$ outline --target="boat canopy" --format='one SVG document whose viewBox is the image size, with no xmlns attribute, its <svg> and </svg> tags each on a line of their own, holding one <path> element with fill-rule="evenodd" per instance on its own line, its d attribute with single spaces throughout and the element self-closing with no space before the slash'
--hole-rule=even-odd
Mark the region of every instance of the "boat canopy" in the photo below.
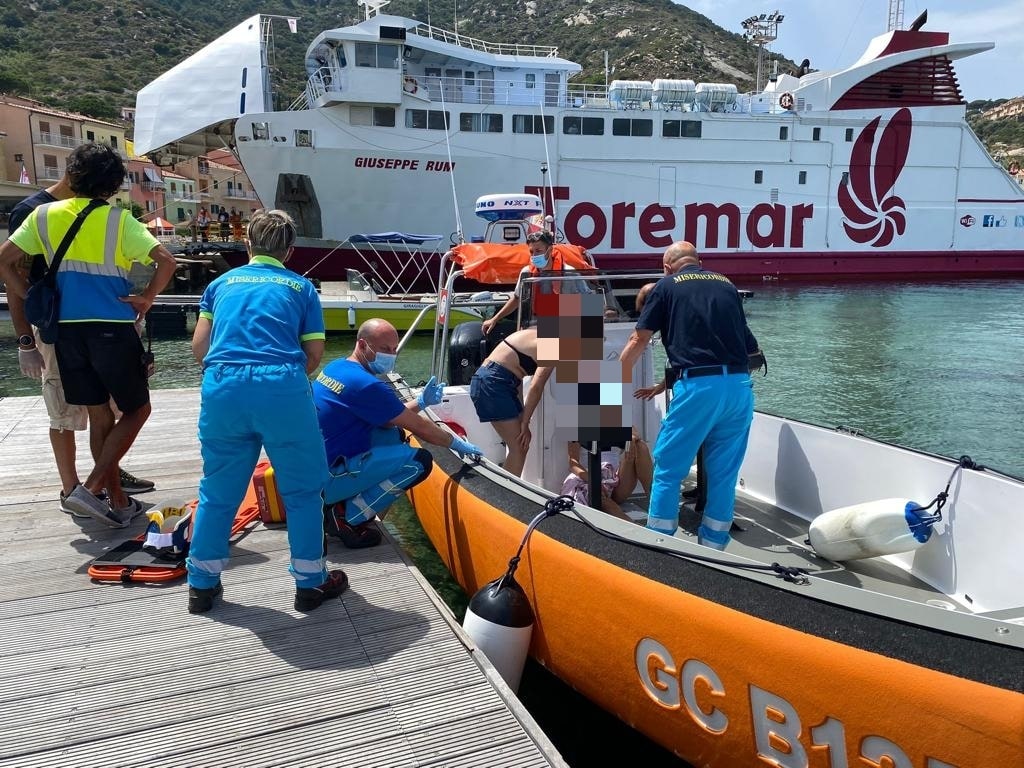
<svg viewBox="0 0 1024 768">
<path fill-rule="evenodd" d="M 526 244 L 476 243 L 463 243 L 452 249 L 452 259 L 462 266 L 465 276 L 482 283 L 491 284 L 507 284 L 516 283 L 523 268 L 530 264 L 530 250 Z M 552 249 L 555 260 L 561 259 L 562 264 L 581 270 L 593 269 L 584 249 L 579 246 L 564 244 L 555 244 Z"/>
<path fill-rule="evenodd" d="M 135 123 L 135 150 L 138 155 L 147 155 L 157 164 L 168 165 L 184 158 L 205 154 L 208 150 L 221 149 L 229 145 L 233 135 L 233 123 L 241 114 L 266 112 L 271 104 L 265 73 L 260 15 L 253 15 L 144 87 L 137 95 Z"/>
<path fill-rule="evenodd" d="M 421 245 L 421 244 L 442 239 L 443 235 L 419 234 L 396 232 L 382 232 L 384 233 L 366 234 L 353 234 L 348 238 L 348 242 L 353 243 L 395 243 Z"/>
</svg>

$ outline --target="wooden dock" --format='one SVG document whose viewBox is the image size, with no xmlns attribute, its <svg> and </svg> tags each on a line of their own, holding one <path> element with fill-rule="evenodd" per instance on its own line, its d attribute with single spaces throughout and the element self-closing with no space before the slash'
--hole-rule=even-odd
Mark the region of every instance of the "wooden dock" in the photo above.
<svg viewBox="0 0 1024 768">
<path fill-rule="evenodd" d="M 89 561 L 109 547 L 143 531 L 144 517 L 125 530 L 111 530 L 92 520 L 79 522 L 57 510 L 59 482 L 47 438 L 48 420 L 40 397 L 0 398 L 0 584 L 0 712 L 0 766 L 240 767 L 400 766 L 565 766 L 564 761 L 390 537 L 374 549 L 348 550 L 333 539 L 326 552 L 330 566 L 344 568 L 352 585 L 342 597 L 305 616 L 292 610 L 294 583 L 287 571 L 288 551 L 285 531 L 256 527 L 232 548 L 232 563 L 224 574 L 225 600 L 204 616 L 188 615 L 185 580 L 168 585 L 94 584 L 85 572 Z M 123 463 L 131 472 L 157 481 L 157 491 L 139 497 L 157 504 L 196 498 L 200 464 L 196 427 L 199 399 L 197 390 L 162 390 L 153 392 L 153 415 Z M 85 432 L 78 439 L 80 473 L 91 467 Z"/>
</svg>

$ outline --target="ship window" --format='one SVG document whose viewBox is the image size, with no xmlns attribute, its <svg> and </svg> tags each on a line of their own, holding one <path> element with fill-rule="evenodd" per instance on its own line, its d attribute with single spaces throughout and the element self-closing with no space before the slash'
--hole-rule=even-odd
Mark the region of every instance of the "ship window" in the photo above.
<svg viewBox="0 0 1024 768">
<path fill-rule="evenodd" d="M 615 118 L 613 121 L 613 135 L 618 136 L 653 136 L 653 120 L 647 119 Z"/>
<path fill-rule="evenodd" d="M 853 142 L 853 134 L 854 132 L 852 128 L 847 128 L 845 131 L 845 142 Z"/>
<path fill-rule="evenodd" d="M 807 178 L 807 171 L 800 171 L 798 175 L 798 184 L 802 185 L 806 184 Z"/>
<path fill-rule="evenodd" d="M 527 73 L 525 76 L 525 88 L 530 89 L 535 88 L 536 80 L 536 73 Z"/>
<path fill-rule="evenodd" d="M 513 114 L 513 133 L 536 134 L 544 133 L 549 134 L 554 134 L 554 116 L 527 115 Z"/>
<path fill-rule="evenodd" d="M 563 134 L 604 135 L 604 118 L 570 116 L 563 118 Z"/>
<path fill-rule="evenodd" d="M 313 147 L 313 142 L 312 131 L 309 129 L 296 129 L 294 135 L 295 147 Z"/>
<path fill-rule="evenodd" d="M 392 44 L 357 42 L 355 46 L 355 62 L 357 67 L 393 69 L 398 69 L 400 47 Z"/>
<path fill-rule="evenodd" d="M 269 140 L 270 136 L 269 123 L 265 122 L 254 122 L 252 125 L 252 135 L 254 140 Z"/>
<path fill-rule="evenodd" d="M 788 140 L 788 126 L 780 126 L 779 131 L 779 140 Z"/>
<path fill-rule="evenodd" d="M 460 113 L 460 130 L 464 132 L 503 132 L 503 114 Z"/>
<path fill-rule="evenodd" d="M 448 111 L 432 110 L 406 110 L 405 114 L 406 120 L 406 127 L 410 128 L 447 130 L 450 121 L 450 117 Z"/>
<path fill-rule="evenodd" d="M 754 184 L 763 184 L 763 170 L 755 170 L 754 175 Z"/>
<path fill-rule="evenodd" d="M 464 74 L 464 85 L 468 87 L 475 87 L 475 72 L 466 71 Z"/>
<path fill-rule="evenodd" d="M 356 125 L 380 127 L 394 127 L 396 124 L 395 109 L 391 107 L 352 106 L 350 109 L 350 120 L 351 124 Z"/>
<path fill-rule="evenodd" d="M 819 141 L 821 137 L 821 127 L 815 127 L 812 131 L 812 141 Z"/>
<path fill-rule="evenodd" d="M 695 120 L 663 120 L 662 137 L 677 138 L 685 137 L 688 138 L 697 138 L 701 137 L 702 129 L 702 125 L 701 121 Z"/>
</svg>

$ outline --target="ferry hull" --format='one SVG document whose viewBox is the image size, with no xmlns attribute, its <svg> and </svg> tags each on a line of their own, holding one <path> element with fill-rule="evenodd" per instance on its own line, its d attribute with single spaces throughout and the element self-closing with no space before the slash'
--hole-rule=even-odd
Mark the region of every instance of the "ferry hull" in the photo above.
<svg viewBox="0 0 1024 768">
<path fill-rule="evenodd" d="M 714 594 L 737 587 L 734 577 L 705 575 L 687 592 L 605 561 L 594 551 L 567 545 L 556 532 L 576 523 L 558 516 L 544 521 L 532 537 L 516 575 L 537 614 L 530 654 L 573 688 L 694 765 L 728 768 L 741 765 L 831 766 L 877 764 L 886 755 L 896 764 L 919 768 L 976 767 L 1019 764 L 1024 754 L 1024 698 L 1021 694 L 950 675 L 788 628 L 714 602 Z M 419 519 L 450 572 L 469 594 L 504 572 L 524 533 L 525 518 L 502 510 L 529 504 L 511 491 L 488 488 L 488 481 L 444 452 L 434 451 L 435 466 L 428 479 L 409 493 Z M 649 571 L 671 570 L 679 562 L 653 554 Z"/>
</svg>

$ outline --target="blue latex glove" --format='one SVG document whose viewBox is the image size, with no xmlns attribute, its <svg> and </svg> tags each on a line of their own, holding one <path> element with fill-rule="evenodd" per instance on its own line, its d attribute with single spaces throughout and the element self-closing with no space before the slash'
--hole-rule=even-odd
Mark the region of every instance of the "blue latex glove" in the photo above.
<svg viewBox="0 0 1024 768">
<path fill-rule="evenodd" d="M 444 382 L 438 383 L 436 376 L 431 376 L 424 388 L 417 398 L 417 404 L 421 410 L 428 406 L 440 404 L 442 401 L 444 387 L 448 385 Z"/>
<path fill-rule="evenodd" d="M 482 450 L 475 445 L 454 435 L 452 441 L 449 447 L 464 457 L 468 455 L 477 457 L 482 456 Z"/>
</svg>

